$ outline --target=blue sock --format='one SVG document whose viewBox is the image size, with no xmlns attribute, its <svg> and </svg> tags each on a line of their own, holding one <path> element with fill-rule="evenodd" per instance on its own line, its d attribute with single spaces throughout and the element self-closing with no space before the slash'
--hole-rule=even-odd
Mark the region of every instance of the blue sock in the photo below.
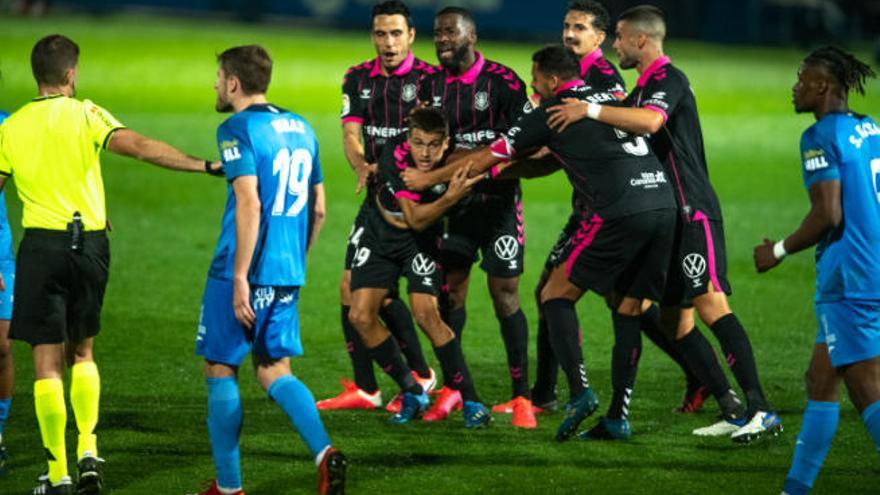
<svg viewBox="0 0 880 495">
<path fill-rule="evenodd" d="M 876 401 L 862 411 L 862 418 L 876 446 L 878 453 L 880 453 L 880 401 Z"/>
<path fill-rule="evenodd" d="M 242 421 L 242 411 L 237 382 L 234 377 L 228 377 L 214 378 L 210 377 L 206 379 L 208 390 L 208 416 L 207 420 L 213 456 L 217 477 L 217 483 L 220 487 L 233 489 L 242 487 L 239 457 L 239 437 Z"/>
<path fill-rule="evenodd" d="M 812 487 L 832 443 L 839 421 L 839 404 L 835 402 L 821 402 L 810 400 L 804 413 L 802 427 L 797 439 L 792 464 L 787 476 L 783 490 L 790 495 L 800 495 L 808 493 Z"/>
<path fill-rule="evenodd" d="M 268 394 L 271 399 L 276 402 L 287 415 L 315 458 L 327 447 L 330 446 L 330 440 L 318 413 L 313 396 L 309 390 L 303 383 L 293 376 L 288 374 L 278 378 L 268 387 Z"/>
<path fill-rule="evenodd" d="M 4 399 L 0 399 L 0 435 L 2 435 L 4 426 L 8 418 L 11 406 L 12 398 L 8 398 Z"/>
</svg>

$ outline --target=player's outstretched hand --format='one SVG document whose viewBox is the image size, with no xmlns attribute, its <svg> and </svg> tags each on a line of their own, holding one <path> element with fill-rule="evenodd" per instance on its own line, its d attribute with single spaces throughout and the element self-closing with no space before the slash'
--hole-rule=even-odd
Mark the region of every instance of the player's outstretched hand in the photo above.
<svg viewBox="0 0 880 495">
<path fill-rule="evenodd" d="M 225 173 L 223 169 L 223 165 L 221 161 L 206 161 L 206 172 L 213 176 L 220 177 L 224 177 Z"/>
<path fill-rule="evenodd" d="M 249 283 L 246 278 L 234 278 L 233 285 L 233 307 L 235 318 L 244 326 L 249 329 L 252 328 L 255 322 L 255 314 L 250 303 L 250 290 Z"/>
<path fill-rule="evenodd" d="M 762 244 L 755 246 L 753 254 L 756 269 L 758 273 L 763 273 L 778 265 L 781 261 L 774 256 L 774 246 L 775 242 L 765 238 Z"/>
<path fill-rule="evenodd" d="M 362 167 L 356 168 L 357 180 L 356 194 L 359 194 L 364 187 L 365 187 L 370 176 L 377 173 L 378 168 L 377 164 L 373 163 L 368 163 Z"/>
<path fill-rule="evenodd" d="M 413 167 L 409 167 L 403 171 L 401 176 L 407 188 L 412 191 L 423 191 L 434 185 L 430 183 L 428 174 Z"/>
<path fill-rule="evenodd" d="M 552 106 L 547 109 L 549 115 L 547 123 L 549 127 L 561 133 L 571 124 L 587 117 L 587 110 L 588 104 L 581 100 L 574 98 L 563 98 L 563 104 Z"/>
</svg>

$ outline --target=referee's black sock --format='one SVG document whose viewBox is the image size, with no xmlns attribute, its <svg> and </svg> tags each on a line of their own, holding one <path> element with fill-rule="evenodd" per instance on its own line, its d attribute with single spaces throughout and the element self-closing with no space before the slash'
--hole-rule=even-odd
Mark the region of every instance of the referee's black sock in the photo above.
<svg viewBox="0 0 880 495">
<path fill-rule="evenodd" d="M 611 369 L 613 393 L 607 416 L 610 419 L 628 419 L 630 401 L 636 377 L 638 363 L 642 348 L 641 344 L 640 317 L 636 316 L 625 316 L 613 311 L 612 318 L 615 335 L 615 342 L 612 352 L 612 371 Z"/>
<path fill-rule="evenodd" d="M 538 322 L 536 376 L 535 383 L 531 391 L 533 400 L 537 403 L 544 403 L 555 400 L 556 396 L 555 392 L 559 365 L 553 352 L 551 345 L 548 327 L 543 314 L 540 314 Z"/>
<path fill-rule="evenodd" d="M 544 302 L 542 306 L 544 316 L 547 322 L 552 348 L 555 355 L 567 378 L 571 399 L 580 396 L 589 385 L 583 361 L 579 336 L 579 328 L 574 301 L 558 298 Z"/>
<path fill-rule="evenodd" d="M 716 321 L 711 327 L 713 332 L 720 343 L 728 364 L 735 376 L 747 399 L 749 418 L 758 411 L 768 411 L 769 407 L 760 384 L 753 352 L 749 339 L 744 329 L 735 315 L 731 313 Z"/>
<path fill-rule="evenodd" d="M 389 330 L 398 342 L 399 347 L 409 366 L 422 378 L 430 377 L 430 371 L 425 359 L 411 315 L 405 303 L 401 299 L 394 297 L 390 303 L 381 308 L 379 314 Z"/>
<path fill-rule="evenodd" d="M 512 397 L 522 396 L 530 399 L 530 393 L 528 379 L 528 332 L 526 316 L 519 308 L 515 313 L 508 316 L 499 318 L 502 337 L 504 342 L 512 385 Z"/>
<path fill-rule="evenodd" d="M 455 338 L 440 347 L 434 347 L 434 352 L 440 363 L 443 372 L 445 385 L 460 392 L 464 401 L 468 401 L 481 402 L 477 394 L 462 352 L 459 339 Z"/>
<path fill-rule="evenodd" d="M 417 383 L 412 375 L 411 371 L 404 361 L 396 341 L 392 336 L 390 336 L 377 346 L 370 349 L 370 353 L 373 359 L 398 385 L 402 391 L 418 394 L 422 393 L 422 387 Z"/>
<path fill-rule="evenodd" d="M 654 344 L 668 355 L 672 360 L 676 362 L 685 374 L 687 382 L 689 388 L 701 385 L 700 380 L 692 370 L 684 356 L 672 340 L 664 334 L 660 318 L 660 313 L 656 305 L 652 304 L 647 311 L 642 314 L 640 318 L 641 329 L 644 333 Z"/>
<path fill-rule="evenodd" d="M 369 352 L 362 342 L 358 333 L 349 320 L 350 305 L 341 305 L 341 321 L 347 349 L 352 365 L 355 384 L 366 393 L 373 394 L 379 389 L 375 376 L 371 357 Z"/>
</svg>

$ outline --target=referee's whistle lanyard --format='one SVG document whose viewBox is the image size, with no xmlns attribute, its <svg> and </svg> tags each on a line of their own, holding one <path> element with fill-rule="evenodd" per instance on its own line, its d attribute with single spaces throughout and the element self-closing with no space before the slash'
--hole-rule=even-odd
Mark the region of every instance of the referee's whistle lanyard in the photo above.
<svg viewBox="0 0 880 495">
<path fill-rule="evenodd" d="M 70 250 L 77 252 L 82 250 L 84 228 L 81 215 L 79 211 L 74 212 L 72 221 L 67 224 L 67 230 L 70 235 Z"/>
</svg>

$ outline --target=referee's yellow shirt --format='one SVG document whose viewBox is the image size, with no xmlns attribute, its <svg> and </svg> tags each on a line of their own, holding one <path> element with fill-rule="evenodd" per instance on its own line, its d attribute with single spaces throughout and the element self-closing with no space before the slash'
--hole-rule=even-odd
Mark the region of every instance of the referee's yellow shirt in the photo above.
<svg viewBox="0 0 880 495">
<path fill-rule="evenodd" d="M 75 211 L 80 212 L 85 229 L 89 231 L 105 229 L 106 223 L 105 197 L 99 157 L 113 131 L 125 127 L 104 109 L 87 100 L 82 101 L 59 95 L 35 99 L 8 117 L 0 128 L 0 174 L 13 177 L 20 198 L 23 204 L 22 227 L 65 231 Z"/>
</svg>

